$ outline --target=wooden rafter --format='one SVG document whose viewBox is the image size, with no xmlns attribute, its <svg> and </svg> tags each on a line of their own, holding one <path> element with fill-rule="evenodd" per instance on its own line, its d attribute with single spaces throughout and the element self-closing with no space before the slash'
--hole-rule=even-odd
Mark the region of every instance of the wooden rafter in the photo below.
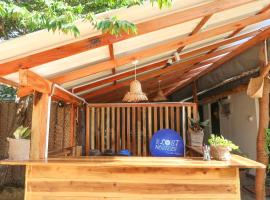
<svg viewBox="0 0 270 200">
<path fill-rule="evenodd" d="M 170 73 L 177 73 L 180 71 L 185 71 L 190 69 L 190 66 L 194 65 L 194 64 L 202 61 L 205 60 L 222 55 L 231 51 L 236 47 L 230 47 L 225 49 L 214 52 L 212 54 L 208 54 L 200 56 L 190 60 L 184 61 L 180 63 L 171 66 L 167 68 L 163 68 L 163 69 L 152 71 L 146 74 L 142 75 L 138 77 L 138 80 L 142 81 L 150 79 L 160 75 L 162 75 Z M 127 81 L 120 82 L 115 85 L 105 87 L 99 90 L 94 91 L 84 95 L 81 96 L 87 100 L 88 99 L 93 98 L 97 96 L 102 95 L 108 92 L 108 91 L 112 91 L 126 86 L 131 82 L 131 80 L 127 80 Z M 203 65 L 201 65 L 197 67 L 201 67 Z"/>
<path fill-rule="evenodd" d="M 7 79 L 0 77 L 0 83 L 14 87 L 18 87 L 18 84 L 17 83 Z"/>
<path fill-rule="evenodd" d="M 131 63 L 135 59 L 141 59 L 148 58 L 152 56 L 176 49 L 182 46 L 186 46 L 186 45 L 200 41 L 234 30 L 238 28 L 243 27 L 259 22 L 263 21 L 270 18 L 270 12 L 267 12 L 254 16 L 249 17 L 244 19 L 211 29 L 207 31 L 201 32 L 194 35 L 183 38 L 173 40 L 159 45 L 155 45 L 154 47 L 148 48 L 139 52 L 134 53 L 130 55 L 120 57 L 111 62 L 111 60 L 103 62 L 70 72 L 68 72 L 59 76 L 53 77 L 52 81 L 60 84 L 78 79 L 100 72 L 112 69 L 125 64 Z"/>
<path fill-rule="evenodd" d="M 190 34 L 189 34 L 190 36 L 195 34 L 198 33 L 207 22 L 211 17 L 213 15 L 211 14 L 209 15 L 208 15 L 202 18 L 202 19 Z M 185 47 L 186 46 L 181 46 L 183 47 L 178 48 L 178 50 L 177 50 L 179 54 Z"/>
<path fill-rule="evenodd" d="M 242 28 L 239 28 L 235 30 L 228 36 L 227 35 L 227 39 L 229 39 L 233 37 L 242 31 L 245 27 L 240 27 Z M 256 14 L 256 15 L 267 12 L 270 8 L 270 3 L 269 5 L 265 7 L 260 11 Z M 176 87 L 170 88 L 171 89 L 167 91 L 174 91 L 174 89 L 172 88 L 176 88 L 184 82 L 180 82 L 182 83 L 176 83 L 175 86 Z M 209 53 L 211 53 L 217 50 L 219 47 L 217 47 L 213 49 L 208 52 Z"/>
<path fill-rule="evenodd" d="M 242 31 L 245 27 L 241 27 L 243 28 L 240 28 L 232 32 L 227 38 L 229 38 L 233 37 Z M 269 4 L 256 14 L 256 15 L 267 12 L 270 8 L 270 4 Z"/>
<path fill-rule="evenodd" d="M 216 62 L 210 67 L 200 73 L 188 81 L 187 81 L 183 84 L 181 84 L 171 90 L 169 94 L 173 93 L 176 90 L 178 90 L 184 87 L 203 76 L 213 71 L 223 64 L 232 59 L 246 50 L 257 44 L 270 37 L 270 28 L 267 28 L 252 38 L 242 44 L 230 53 L 222 58 Z"/>
<path fill-rule="evenodd" d="M 109 47 L 110 59 L 113 60 L 115 59 L 114 48 L 113 44 L 109 44 L 108 47 Z M 113 67 L 112 72 L 113 75 L 116 74 L 116 69 L 114 68 Z M 114 84 L 116 84 L 116 81 L 114 81 Z"/>
<path fill-rule="evenodd" d="M 0 76 L 6 75 L 17 71 L 22 68 L 27 69 L 46 63 L 63 58 L 87 51 L 91 49 L 114 43 L 132 37 L 159 30 L 160 29 L 175 25 L 189 21 L 195 19 L 216 13 L 221 11 L 239 6 L 255 1 L 256 0 L 218 0 L 220 1 L 215 1 L 195 7 L 185 10 L 183 10 L 147 21 L 136 24 L 138 29 L 138 34 L 134 35 L 124 35 L 120 37 L 116 37 L 107 35 L 100 35 L 81 40 L 73 43 L 64 45 L 47 50 L 37 53 L 21 58 L 0 64 Z"/>
<path fill-rule="evenodd" d="M 259 31 L 255 31 L 248 33 L 232 38 L 219 42 L 203 47 L 200 48 L 193 51 L 182 54 L 181 53 L 181 58 L 184 59 L 198 55 L 212 49 L 238 41 L 255 35 Z M 133 70 L 128 72 L 122 73 L 117 75 L 108 77 L 104 79 L 77 87 L 73 89 L 73 92 L 76 93 L 82 92 L 86 90 L 89 90 L 96 87 L 109 83 L 132 76 L 134 74 Z M 165 65 L 167 61 L 167 59 L 163 60 L 153 64 L 150 64 L 144 67 L 137 69 L 137 73 L 140 73 L 148 71 Z"/>
<path fill-rule="evenodd" d="M 19 72 L 19 76 L 20 86 L 17 93 L 19 96 L 23 96 L 28 95 L 35 91 L 44 94 L 53 95 L 55 99 L 63 100 L 67 102 L 75 103 L 78 104 L 82 103 L 82 101 L 65 91 L 60 89 L 59 87 L 55 87 L 52 82 L 27 69 L 21 69 Z"/>
<path fill-rule="evenodd" d="M 245 34 L 223 41 L 212 44 L 208 46 L 197 49 L 193 51 L 182 54 L 181 53 L 181 58 L 185 59 L 192 56 L 199 54 L 206 51 L 217 47 L 218 46 L 222 46 L 233 42 L 238 41 L 245 38 L 250 37 L 259 32 L 255 31 Z M 132 76 L 134 74 L 133 70 L 128 72 L 122 73 L 115 76 L 113 76 L 94 82 L 72 89 L 74 93 L 77 93 L 92 89 L 93 88 L 112 82 Z M 167 61 L 167 59 L 164 60 L 138 69 L 137 68 L 137 73 L 140 73 L 154 69 L 165 65 Z"/>
</svg>

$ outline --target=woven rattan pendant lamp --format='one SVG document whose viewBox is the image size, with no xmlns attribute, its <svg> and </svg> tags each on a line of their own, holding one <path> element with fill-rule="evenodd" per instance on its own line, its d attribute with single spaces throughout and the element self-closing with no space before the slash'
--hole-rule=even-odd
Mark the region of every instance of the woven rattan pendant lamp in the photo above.
<svg viewBox="0 0 270 200">
<path fill-rule="evenodd" d="M 159 87 L 158 92 L 156 96 L 156 97 L 153 98 L 153 101 L 156 102 L 163 102 L 168 100 L 166 96 L 164 94 L 160 87 L 160 84 L 161 80 L 158 81 Z"/>
<path fill-rule="evenodd" d="M 134 103 L 139 102 L 143 102 L 148 101 L 148 99 L 145 93 L 143 93 L 142 89 L 141 84 L 136 78 L 136 68 L 138 61 L 139 60 L 136 60 L 133 62 L 134 66 L 134 78 L 135 78 L 130 84 L 130 91 L 126 93 L 122 101 L 125 102 Z"/>
</svg>

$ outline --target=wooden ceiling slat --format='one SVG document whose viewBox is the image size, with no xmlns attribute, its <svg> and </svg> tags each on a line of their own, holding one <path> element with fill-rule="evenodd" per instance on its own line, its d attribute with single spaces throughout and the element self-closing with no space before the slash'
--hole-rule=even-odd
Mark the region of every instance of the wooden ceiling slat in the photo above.
<svg viewBox="0 0 270 200">
<path fill-rule="evenodd" d="M 237 56 L 248 49 L 261 42 L 270 37 L 270 28 L 267 28 L 260 33 L 255 36 L 242 44 L 230 53 L 217 61 L 210 67 L 200 73 L 188 81 L 187 81 L 183 84 L 178 85 L 177 87 L 173 88 L 169 94 L 184 87 L 188 85 L 193 81 L 198 79 L 203 76 L 213 71 L 219 67 L 223 64 Z"/>
<path fill-rule="evenodd" d="M 182 23 L 208 15 L 228 9 L 243 5 L 257 0 L 218 0 L 220 1 L 215 1 L 195 7 L 186 10 L 182 10 L 168 15 L 159 17 L 155 19 L 150 20 L 136 24 L 138 29 L 138 34 L 134 35 L 124 35 L 120 37 L 111 36 L 107 35 L 100 35 L 92 37 L 60 46 L 47 50 L 30 55 L 0 64 L 0 77 L 17 71 L 22 68 L 27 69 L 43 64 L 77 54 L 88 50 L 117 42 L 128 38 L 133 37 L 158 30 L 164 28 Z"/>
<path fill-rule="evenodd" d="M 210 38 L 233 30 L 263 21 L 270 18 L 270 12 L 266 12 L 261 14 L 253 16 L 240 20 L 236 22 L 229 23 L 219 27 L 213 28 L 207 31 L 201 32 L 197 34 L 183 38 L 173 40 L 169 42 L 164 43 L 160 45 L 156 45 L 153 47 L 145 49 L 127 56 L 123 56 L 112 61 L 107 61 L 103 62 L 80 69 L 65 73 L 56 77 L 52 79 L 52 81 L 60 84 L 71 81 L 79 79 L 93 74 L 104 71 L 126 64 L 131 63 L 135 59 L 142 59 L 147 58 L 169 51 L 176 49 L 183 46 Z M 0 72 L 1 74 L 1 69 Z"/>
</svg>

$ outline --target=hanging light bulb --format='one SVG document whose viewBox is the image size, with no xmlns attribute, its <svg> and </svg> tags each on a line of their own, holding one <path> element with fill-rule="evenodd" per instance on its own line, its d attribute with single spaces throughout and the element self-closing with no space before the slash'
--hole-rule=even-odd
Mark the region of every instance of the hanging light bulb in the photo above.
<svg viewBox="0 0 270 200">
<path fill-rule="evenodd" d="M 176 52 L 174 53 L 175 61 L 175 62 L 179 62 L 180 60 L 180 56 L 178 52 Z"/>
<path fill-rule="evenodd" d="M 159 85 L 159 88 L 157 94 L 157 96 L 153 98 L 154 103 L 155 102 L 159 102 L 166 101 L 168 100 L 166 96 L 164 95 L 163 91 L 162 91 L 160 86 L 161 80 L 158 81 Z"/>
<path fill-rule="evenodd" d="M 134 64 L 134 79 L 130 84 L 130 91 L 126 93 L 122 101 L 125 102 L 139 102 L 148 101 L 148 99 L 145 93 L 143 93 L 141 84 L 137 79 L 136 68 L 138 63 L 138 59 L 131 63 Z"/>
</svg>

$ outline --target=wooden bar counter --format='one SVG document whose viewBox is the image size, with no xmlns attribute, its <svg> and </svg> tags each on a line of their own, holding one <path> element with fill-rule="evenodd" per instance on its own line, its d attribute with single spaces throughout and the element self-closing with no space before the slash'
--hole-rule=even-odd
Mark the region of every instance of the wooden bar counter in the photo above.
<svg viewBox="0 0 270 200">
<path fill-rule="evenodd" d="M 69 158 L 56 158 L 47 160 L 31 161 L 20 161 L 20 162 L 5 160 L 0 161 L 1 165 L 26 165 L 26 175 L 25 200 L 86 200 L 111 199 L 120 199 L 124 200 L 131 199 L 155 200 L 162 199 L 172 200 L 185 199 L 191 200 L 192 199 L 218 199 L 223 200 L 236 199 L 240 199 L 239 168 L 265 168 L 265 166 L 256 162 L 233 154 L 232 161 L 203 161 L 202 158 L 166 158 L 144 157 L 91 157 Z"/>
</svg>

